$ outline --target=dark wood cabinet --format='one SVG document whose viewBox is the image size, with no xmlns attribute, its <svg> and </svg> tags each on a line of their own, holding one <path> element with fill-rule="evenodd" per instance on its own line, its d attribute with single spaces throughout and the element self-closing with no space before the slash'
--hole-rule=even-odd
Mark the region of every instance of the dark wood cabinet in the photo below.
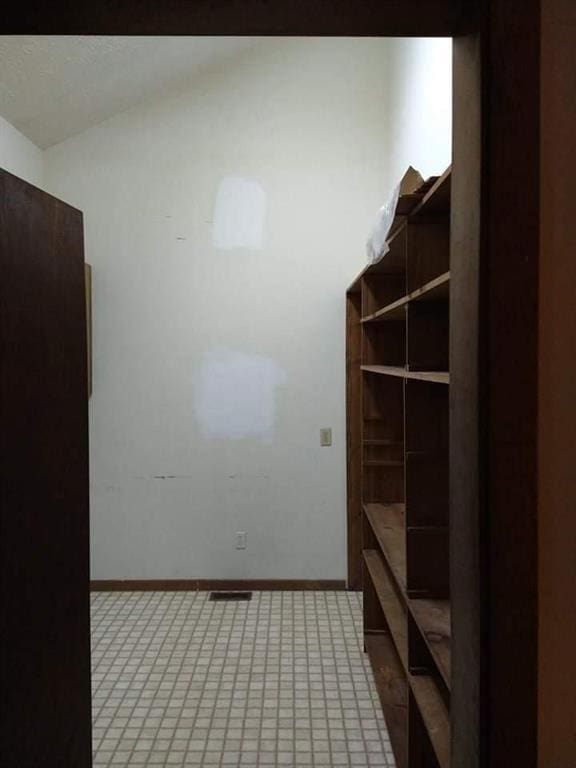
<svg viewBox="0 0 576 768">
<path fill-rule="evenodd" d="M 82 213 L 0 169 L 0 765 L 4 768 L 88 768 L 91 764 L 91 704 L 90 681 L 88 457 L 86 331 Z"/>
</svg>

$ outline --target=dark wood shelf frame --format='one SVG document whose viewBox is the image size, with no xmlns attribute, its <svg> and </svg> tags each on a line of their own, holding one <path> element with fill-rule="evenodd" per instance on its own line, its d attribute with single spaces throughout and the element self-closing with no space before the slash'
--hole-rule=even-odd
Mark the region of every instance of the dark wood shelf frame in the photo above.
<svg viewBox="0 0 576 768">
<path fill-rule="evenodd" d="M 361 526 L 348 537 L 361 564 L 364 598 L 365 649 L 369 653 L 398 768 L 450 768 L 451 639 L 448 466 L 450 278 L 450 215 L 451 169 L 430 183 L 418 202 L 407 204 L 407 212 L 389 239 L 389 252 L 376 264 L 367 267 L 348 290 L 347 350 L 355 349 L 347 354 L 348 435 L 354 442 L 348 446 L 349 523 L 360 515 Z"/>
</svg>

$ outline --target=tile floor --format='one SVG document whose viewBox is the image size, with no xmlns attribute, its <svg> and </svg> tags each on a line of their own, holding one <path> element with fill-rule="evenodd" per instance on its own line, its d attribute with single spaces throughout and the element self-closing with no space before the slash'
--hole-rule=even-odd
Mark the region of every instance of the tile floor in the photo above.
<svg viewBox="0 0 576 768">
<path fill-rule="evenodd" d="M 93 730 L 94 766 L 394 766 L 392 753 L 367 657 L 362 653 L 361 598 L 357 592 L 254 592 L 251 602 L 209 602 L 207 592 L 150 592 L 146 593 L 93 593 L 92 600 Z"/>
</svg>

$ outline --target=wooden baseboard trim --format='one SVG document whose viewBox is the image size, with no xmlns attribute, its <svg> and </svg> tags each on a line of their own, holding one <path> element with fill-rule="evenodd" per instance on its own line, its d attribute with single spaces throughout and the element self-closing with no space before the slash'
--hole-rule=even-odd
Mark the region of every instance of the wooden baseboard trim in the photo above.
<svg viewBox="0 0 576 768">
<path fill-rule="evenodd" d="M 319 591 L 346 590 L 346 584 L 345 580 L 288 580 L 280 579 L 246 580 L 183 579 L 170 579 L 166 580 L 92 580 L 89 588 L 93 592 L 116 591 L 199 591 L 222 590 L 282 591 Z"/>
</svg>

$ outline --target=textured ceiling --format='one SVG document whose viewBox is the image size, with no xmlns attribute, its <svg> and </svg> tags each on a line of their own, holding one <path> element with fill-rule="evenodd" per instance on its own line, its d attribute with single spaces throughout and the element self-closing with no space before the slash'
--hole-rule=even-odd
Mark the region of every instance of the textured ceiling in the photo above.
<svg viewBox="0 0 576 768">
<path fill-rule="evenodd" d="M 259 38 L 206 37 L 126 37 L 0 36 L 0 114 L 38 146 L 46 148 L 139 103 L 181 87 L 202 70 L 231 58 L 256 44 Z"/>
</svg>

